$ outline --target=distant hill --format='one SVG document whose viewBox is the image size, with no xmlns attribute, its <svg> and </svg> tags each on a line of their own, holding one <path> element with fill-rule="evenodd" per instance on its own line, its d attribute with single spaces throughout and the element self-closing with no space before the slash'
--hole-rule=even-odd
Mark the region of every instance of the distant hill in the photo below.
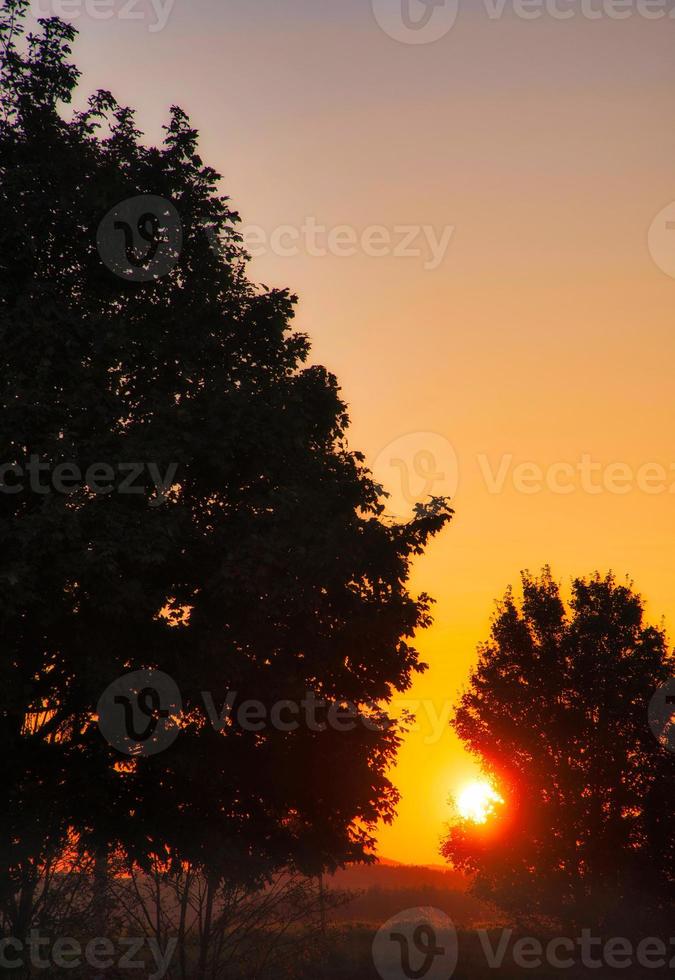
<svg viewBox="0 0 675 980">
<path fill-rule="evenodd" d="M 469 894 L 470 881 L 460 872 L 441 866 L 424 866 L 406 865 L 380 858 L 376 864 L 352 866 L 326 878 L 326 887 L 331 890 L 348 892 L 354 895 L 350 902 L 330 913 L 335 922 L 380 924 L 404 909 L 421 906 L 433 906 L 442 910 L 460 927 L 473 928 L 502 924 L 504 920 L 497 910 Z"/>
</svg>

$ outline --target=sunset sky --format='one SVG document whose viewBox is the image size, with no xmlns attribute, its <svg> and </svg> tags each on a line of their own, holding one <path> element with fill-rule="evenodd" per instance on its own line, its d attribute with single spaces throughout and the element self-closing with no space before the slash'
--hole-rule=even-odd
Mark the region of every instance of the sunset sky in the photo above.
<svg viewBox="0 0 675 980">
<path fill-rule="evenodd" d="M 364 451 L 401 506 L 402 471 L 419 492 L 426 482 L 415 473 L 432 461 L 433 493 L 453 493 L 456 519 L 416 565 L 412 586 L 436 596 L 435 624 L 417 644 L 431 668 L 416 684 L 410 697 L 434 700 L 433 718 L 457 698 L 489 626 L 494 600 L 520 572 L 549 562 L 562 581 L 597 568 L 630 574 L 648 600 L 649 616 L 675 623 L 675 401 L 673 394 L 675 283 L 675 255 L 663 218 L 647 241 L 652 220 L 675 198 L 675 19 L 583 17 L 576 2 L 571 19 L 521 19 L 507 3 L 502 18 L 491 19 L 480 0 L 461 0 L 456 25 L 435 43 L 409 44 L 388 35 L 377 23 L 369 0 L 176 0 L 165 28 L 152 32 L 151 4 L 143 0 L 144 20 L 97 21 L 81 11 L 75 58 L 84 71 L 82 92 L 104 87 L 138 110 L 139 125 L 156 141 L 170 104 L 182 105 L 200 131 L 203 159 L 225 174 L 224 188 L 248 225 L 302 229 L 308 218 L 325 227 L 349 226 L 358 238 L 370 226 L 382 226 L 397 241 L 400 225 L 452 230 L 444 259 L 432 269 L 428 254 L 412 256 L 337 255 L 261 255 L 252 263 L 252 277 L 271 286 L 288 286 L 300 296 L 297 326 L 312 335 L 314 359 L 336 372 L 351 410 L 351 445 Z M 409 735 L 393 778 L 404 796 L 396 823 L 380 833 L 381 854 L 400 861 L 436 862 L 448 798 L 478 773 L 447 725 L 432 743 L 428 709 L 423 710 L 420 731 Z M 514 467 L 532 462 L 550 482 L 537 490 L 537 471 L 525 474 L 529 494 L 514 485 Z M 592 465 L 593 494 L 580 474 L 549 468 L 562 463 Z M 501 467 L 505 485 L 490 487 Z"/>
</svg>

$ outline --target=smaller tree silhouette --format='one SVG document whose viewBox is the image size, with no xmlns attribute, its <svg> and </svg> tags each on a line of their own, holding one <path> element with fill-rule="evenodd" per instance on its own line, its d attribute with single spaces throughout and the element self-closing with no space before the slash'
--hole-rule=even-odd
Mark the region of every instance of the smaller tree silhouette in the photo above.
<svg viewBox="0 0 675 980">
<path fill-rule="evenodd" d="M 477 893 L 524 917 L 552 917 L 569 925 L 619 924 L 639 928 L 640 917 L 663 917 L 664 924 L 675 897 L 675 848 L 669 827 L 673 812 L 675 759 L 651 734 L 647 710 L 653 693 L 673 672 L 664 631 L 644 624 L 642 599 L 629 584 L 619 584 L 612 574 L 574 579 L 568 608 L 547 567 L 539 578 L 522 574 L 522 600 L 509 590 L 497 609 L 489 641 L 480 648 L 480 659 L 453 720 L 455 730 L 497 783 L 506 805 L 483 827 L 463 821 L 451 827 L 441 851 L 453 865 L 475 876 Z"/>
</svg>

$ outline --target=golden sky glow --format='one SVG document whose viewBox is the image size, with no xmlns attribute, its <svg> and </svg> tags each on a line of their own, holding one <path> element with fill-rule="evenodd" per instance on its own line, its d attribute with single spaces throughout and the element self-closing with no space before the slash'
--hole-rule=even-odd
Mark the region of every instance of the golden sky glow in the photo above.
<svg viewBox="0 0 675 980">
<path fill-rule="evenodd" d="M 434 493 L 452 489 L 457 518 L 415 566 L 413 586 L 436 596 L 435 624 L 417 644 L 431 667 L 409 694 L 423 706 L 420 724 L 404 744 L 394 778 L 403 795 L 398 821 L 380 833 L 381 854 L 400 861 L 439 862 L 438 845 L 453 797 L 481 774 L 447 726 L 447 718 L 475 660 L 475 645 L 487 635 L 494 600 L 525 566 L 535 571 L 548 561 L 562 581 L 597 568 L 632 574 L 653 618 L 673 622 L 675 587 L 675 401 L 673 394 L 675 283 L 649 255 L 648 232 L 653 219 L 675 196 L 675 130 L 673 107 L 675 21 L 488 18 L 478 4 L 466 3 L 451 34 L 431 45 L 398 44 L 377 28 L 367 0 L 232 0 L 178 0 L 165 30 L 152 34 L 135 22 L 79 23 L 83 37 L 76 50 L 85 89 L 111 88 L 120 100 L 140 107 L 139 123 L 156 139 L 170 103 L 181 103 L 203 134 L 202 156 L 226 175 L 225 187 L 248 225 L 301 227 L 309 216 L 327 228 L 418 225 L 454 228 L 444 261 L 430 270 L 421 257 L 264 254 L 253 262 L 252 275 L 270 285 L 288 285 L 301 296 L 297 326 L 313 336 L 314 358 L 336 371 L 351 409 L 353 447 L 364 451 L 400 504 L 404 477 L 413 496 L 432 483 Z"/>
</svg>

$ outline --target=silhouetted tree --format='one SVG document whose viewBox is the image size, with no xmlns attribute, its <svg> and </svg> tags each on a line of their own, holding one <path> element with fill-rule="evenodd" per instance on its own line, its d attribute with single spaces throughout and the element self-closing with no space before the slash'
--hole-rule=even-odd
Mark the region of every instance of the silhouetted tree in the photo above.
<svg viewBox="0 0 675 980">
<path fill-rule="evenodd" d="M 611 574 L 574 580 L 568 608 L 548 568 L 537 578 L 523 573 L 521 601 L 509 589 L 495 616 L 489 641 L 480 648 L 480 659 L 454 718 L 456 732 L 496 781 L 506 804 L 483 826 L 461 821 L 451 828 L 442 853 L 457 867 L 475 876 L 478 892 L 523 916 L 547 915 L 590 926 L 605 920 L 617 922 L 624 913 L 632 926 L 643 916 L 669 915 L 675 895 L 675 851 L 672 832 L 675 757 L 657 742 L 648 725 L 648 706 L 655 691 L 673 671 L 663 631 L 644 624 L 642 599 L 629 584 L 619 584 Z"/>
<path fill-rule="evenodd" d="M 429 621 L 429 599 L 406 590 L 410 560 L 451 516 L 445 500 L 433 500 L 402 526 L 384 519 L 381 491 L 345 440 L 348 419 L 335 378 L 320 366 L 307 366 L 308 338 L 290 329 L 295 299 L 285 291 L 258 288 L 248 280 L 234 213 L 217 189 L 219 177 L 197 154 L 197 135 L 180 109 L 174 108 L 161 147 L 144 146 L 130 110 L 99 91 L 81 113 L 66 111 L 79 74 L 69 60 L 74 30 L 57 18 L 44 19 L 37 35 L 24 35 L 25 0 L 4 0 L 0 15 L 0 460 L 3 464 L 0 503 L 1 754 L 0 891 L 21 936 L 40 867 L 73 836 L 99 854 L 120 848 L 142 864 L 152 854 L 208 868 L 214 889 L 219 880 L 263 876 L 276 867 L 297 866 L 310 872 L 364 855 L 375 820 L 391 817 L 397 794 L 385 774 L 399 737 L 378 705 L 405 688 L 422 665 L 408 639 Z M 94 719 L 98 697 L 114 678 L 139 667 L 164 669 L 182 692 L 184 731 L 163 754 L 125 761 L 102 738 Z M 216 731 L 205 718 L 200 692 L 208 690 L 219 708 L 230 691 L 266 702 L 303 699 L 309 690 L 328 700 L 349 700 L 376 723 L 352 730 Z M 94 463 L 113 467 L 112 493 L 73 480 L 68 493 L 49 489 L 50 474 L 63 462 L 87 474 Z M 111 222 L 110 210 L 141 195 L 155 196 L 135 225 L 123 211 Z M 120 464 L 145 464 L 132 493 L 121 492 Z M 159 494 L 148 466 L 172 478 Z"/>
</svg>

